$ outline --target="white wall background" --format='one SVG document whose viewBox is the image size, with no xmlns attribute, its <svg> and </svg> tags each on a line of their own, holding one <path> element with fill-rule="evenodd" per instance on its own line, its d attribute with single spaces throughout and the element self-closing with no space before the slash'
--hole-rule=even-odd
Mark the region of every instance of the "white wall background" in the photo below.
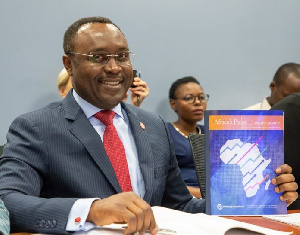
<svg viewBox="0 0 300 235">
<path fill-rule="evenodd" d="M 270 94 L 268 86 L 277 68 L 282 64 L 288 62 L 300 62 L 300 32 L 299 28 L 300 16 L 300 0 L 294 0 L 153 0 L 149 1 L 141 0 L 50 0 L 0 0 L 0 16 L 1 26 L 0 37 L 0 68 L 1 74 L 0 97 L 1 114 L 0 125 L 0 146 L 6 142 L 5 136 L 13 119 L 21 114 L 42 107 L 48 103 L 60 99 L 56 86 L 57 76 L 63 66 L 61 59 L 63 53 L 62 44 L 63 35 L 68 26 L 76 20 L 82 17 L 99 15 L 108 17 L 120 27 L 127 37 L 131 49 L 138 55 L 135 60 L 134 67 L 142 72 L 142 79 L 146 80 L 150 88 L 150 96 L 143 102 L 142 108 L 162 114 L 168 122 L 175 120 L 176 116 L 168 105 L 168 90 L 173 81 L 184 76 L 191 75 L 197 78 L 211 97 L 208 105 L 208 109 L 240 109 L 261 101 L 263 97 Z"/>
</svg>

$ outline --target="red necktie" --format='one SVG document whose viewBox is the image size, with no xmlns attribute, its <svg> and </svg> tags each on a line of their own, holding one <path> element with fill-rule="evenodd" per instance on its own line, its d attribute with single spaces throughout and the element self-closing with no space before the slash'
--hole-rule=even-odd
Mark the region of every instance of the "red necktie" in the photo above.
<svg viewBox="0 0 300 235">
<path fill-rule="evenodd" d="M 104 132 L 103 139 L 103 144 L 107 154 L 113 167 L 120 186 L 123 192 L 132 191 L 131 183 L 125 151 L 123 144 L 119 137 L 114 125 L 113 124 L 113 119 L 115 115 L 115 112 L 111 110 L 102 110 L 94 115 L 94 117 L 101 121 L 106 127 Z"/>
</svg>

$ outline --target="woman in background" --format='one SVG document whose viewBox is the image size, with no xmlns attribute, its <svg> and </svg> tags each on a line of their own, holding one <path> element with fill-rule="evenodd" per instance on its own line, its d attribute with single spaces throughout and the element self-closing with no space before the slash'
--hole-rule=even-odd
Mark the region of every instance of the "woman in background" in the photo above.
<svg viewBox="0 0 300 235">
<path fill-rule="evenodd" d="M 57 85 L 59 93 L 63 99 L 67 95 L 69 91 L 72 87 L 72 82 L 70 77 L 64 67 L 59 74 L 58 77 L 57 81 Z"/>
<path fill-rule="evenodd" d="M 174 122 L 167 124 L 174 143 L 174 146 L 179 168 L 180 168 L 183 180 L 184 180 L 191 195 L 197 198 L 201 198 L 201 195 L 196 173 L 193 157 L 188 137 L 190 133 L 204 134 L 204 129 L 202 125 L 196 124 L 203 119 L 206 108 L 209 95 L 205 94 L 204 90 L 196 78 L 189 76 L 176 80 L 171 86 L 169 92 L 169 100 L 171 108 L 176 112 L 178 119 Z"/>
</svg>

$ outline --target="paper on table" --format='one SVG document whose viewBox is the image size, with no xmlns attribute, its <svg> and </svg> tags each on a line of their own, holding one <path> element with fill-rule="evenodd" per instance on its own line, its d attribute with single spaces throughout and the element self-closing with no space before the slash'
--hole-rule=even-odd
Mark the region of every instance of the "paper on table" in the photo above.
<svg viewBox="0 0 300 235">
<path fill-rule="evenodd" d="M 263 217 L 273 220 L 281 222 L 292 225 L 300 227 L 300 213 L 291 213 L 293 214 L 281 215 L 275 215 L 263 216 Z"/>
<path fill-rule="evenodd" d="M 203 214 L 192 214 L 166 208 L 160 207 L 152 207 L 158 226 L 162 228 L 171 229 L 176 231 L 178 235 L 194 234 L 209 235 L 236 235 L 234 234 L 243 235 L 259 234 L 270 235 L 287 235 L 293 233 L 287 232 L 277 231 L 242 222 L 237 221 L 220 217 Z M 77 232 L 74 234 L 79 235 L 87 234 L 90 235 L 113 235 L 124 234 L 124 228 L 121 227 L 125 225 L 113 224 L 114 225 L 105 226 L 101 228 L 94 229 L 87 232 Z"/>
<path fill-rule="evenodd" d="M 173 229 L 177 231 L 177 234 L 183 235 L 186 234 L 195 234 L 196 230 L 198 234 L 205 235 L 217 235 L 250 234 L 259 234 L 259 233 L 267 235 L 282 235 L 293 234 L 288 232 L 277 231 L 246 223 L 220 217 L 203 214 L 191 214 L 179 211 L 177 211 L 161 207 L 152 207 L 155 215 L 156 221 L 160 227 Z M 240 229 L 245 229 L 249 231 L 242 230 Z"/>
<path fill-rule="evenodd" d="M 116 235 L 120 234 L 124 235 L 124 228 L 121 228 L 125 225 L 123 224 L 111 224 L 111 225 L 100 227 L 102 228 L 96 228 L 91 230 L 87 232 L 82 231 L 80 232 L 76 232 L 73 234 L 80 235 L 95 235 L 99 234 L 108 235 Z"/>
</svg>

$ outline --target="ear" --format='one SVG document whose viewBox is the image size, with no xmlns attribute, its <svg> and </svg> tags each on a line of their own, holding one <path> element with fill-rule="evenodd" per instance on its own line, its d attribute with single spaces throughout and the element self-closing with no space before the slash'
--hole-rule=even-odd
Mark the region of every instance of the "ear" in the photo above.
<svg viewBox="0 0 300 235">
<path fill-rule="evenodd" d="M 174 99 L 171 99 L 169 100 L 170 106 L 176 113 L 176 103 Z"/>
<path fill-rule="evenodd" d="M 273 81 L 272 81 L 269 86 L 272 92 L 273 91 L 274 91 L 276 87 L 276 83 Z"/>
<path fill-rule="evenodd" d="M 62 58 L 63 62 L 65 68 L 68 73 L 69 76 L 72 76 L 72 66 L 70 58 L 65 53 Z"/>
</svg>

